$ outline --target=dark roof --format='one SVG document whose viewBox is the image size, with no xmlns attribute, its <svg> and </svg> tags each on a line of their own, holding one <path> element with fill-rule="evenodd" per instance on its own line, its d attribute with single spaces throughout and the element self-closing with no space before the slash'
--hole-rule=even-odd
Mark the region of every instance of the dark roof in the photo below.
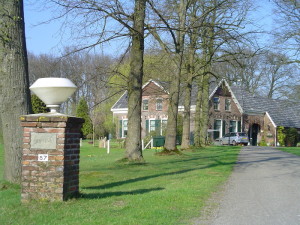
<svg viewBox="0 0 300 225">
<path fill-rule="evenodd" d="M 300 128 L 300 102 L 294 102 L 286 100 L 282 100 L 270 99 L 262 96 L 254 95 L 244 90 L 239 86 L 230 86 L 233 93 L 243 110 L 247 114 L 263 114 L 268 112 L 276 126 L 293 127 Z M 120 98 L 113 106 L 112 109 L 122 109 L 127 108 L 128 102 L 128 96 L 126 91 Z M 197 90 L 196 86 L 193 86 L 191 99 L 192 105 L 196 105 Z M 209 93 L 211 94 L 219 84 L 216 82 L 211 83 Z M 155 81 L 164 88 L 168 90 L 169 85 L 167 82 Z M 183 102 L 181 97 L 180 103 Z"/>
<path fill-rule="evenodd" d="M 111 109 L 113 110 L 116 109 L 123 109 L 128 108 L 128 94 L 126 90 L 124 93 L 117 102 L 113 105 Z M 168 90 L 169 88 L 169 84 L 168 82 L 158 81 L 160 80 L 156 80 L 154 81 L 152 82 L 154 82 L 161 86 L 164 90 Z M 149 80 L 146 84 L 150 83 L 152 80 Z"/>
<path fill-rule="evenodd" d="M 271 99 L 261 96 L 253 95 L 246 91 L 242 91 L 241 87 L 231 86 L 231 89 L 246 114 L 257 113 L 257 114 L 264 113 L 268 112 L 271 118 L 276 125 L 277 126 L 291 127 L 300 128 L 300 102 L 295 102 L 287 100 Z"/>
<path fill-rule="evenodd" d="M 112 109 L 123 109 L 128 107 L 128 95 L 126 90 L 125 92 L 120 98 L 112 107 Z"/>
</svg>

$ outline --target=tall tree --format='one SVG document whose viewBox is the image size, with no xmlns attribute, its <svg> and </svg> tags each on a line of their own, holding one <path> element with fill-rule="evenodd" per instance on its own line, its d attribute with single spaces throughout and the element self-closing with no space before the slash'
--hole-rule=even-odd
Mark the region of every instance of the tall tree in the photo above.
<svg viewBox="0 0 300 225">
<path fill-rule="evenodd" d="M 87 102 L 83 96 L 80 100 L 76 110 L 76 116 L 84 119 L 85 121 L 81 129 L 82 134 L 86 139 L 87 135 L 92 134 L 93 130 L 92 122 L 89 113 L 89 108 Z"/>
<path fill-rule="evenodd" d="M 20 181 L 21 176 L 22 138 L 22 129 L 19 123 L 19 116 L 21 115 L 28 114 L 31 110 L 29 87 L 28 68 L 25 35 L 23 4 L 23 0 L 1 0 L 0 3 L 0 59 L 1 64 L 0 69 L 0 114 L 1 118 L 4 143 L 4 178 L 9 181 L 16 183 Z"/>
<path fill-rule="evenodd" d="M 168 119 L 166 131 L 166 137 L 164 147 L 165 151 L 176 151 L 177 122 L 179 98 L 180 86 L 182 73 L 183 69 L 182 67 L 183 63 L 184 51 L 184 44 L 186 32 L 186 24 L 187 10 L 191 1 L 186 0 L 182 0 L 170 3 L 169 1 L 163 1 L 157 2 L 153 0 L 149 2 L 150 7 L 157 18 L 156 22 L 156 26 L 148 25 L 149 31 L 165 52 L 173 61 L 176 69 L 174 73 L 171 78 L 169 93 Z M 171 41 L 171 45 L 168 39 L 165 39 L 166 33 L 168 34 Z"/>
<path fill-rule="evenodd" d="M 141 142 L 141 111 L 142 93 L 143 71 L 144 47 L 144 32 L 146 0 L 135 0 L 135 4 L 133 26 L 130 30 L 131 35 L 132 39 L 132 45 L 130 53 L 130 70 L 128 82 L 128 130 L 126 144 L 126 157 L 130 160 L 141 161 L 143 158 L 141 150 L 142 147 Z"/>
<path fill-rule="evenodd" d="M 290 55 L 294 54 L 294 59 L 291 61 L 299 63 L 300 62 L 299 58 L 300 48 L 300 19 L 299 21 L 300 13 L 300 4 L 299 0 L 272 0 L 275 4 L 276 14 L 277 12 L 276 18 L 277 26 L 274 32 L 275 37 L 279 42 L 280 44 L 284 43 L 282 50 L 288 51 Z"/>
<path fill-rule="evenodd" d="M 74 29 L 78 30 L 78 34 L 85 41 L 87 37 L 91 38 L 90 45 L 79 48 L 77 51 L 88 48 L 94 47 L 103 43 L 117 38 L 130 37 L 131 41 L 130 52 L 130 71 L 128 79 L 128 85 L 127 89 L 128 93 L 128 131 L 126 145 L 126 151 L 125 158 L 131 161 L 138 161 L 143 160 L 141 145 L 141 94 L 143 74 L 144 35 L 144 25 L 146 4 L 146 0 L 135 0 L 130 2 L 121 0 L 110 1 L 102 0 L 97 1 L 91 0 L 84 1 L 78 0 L 52 0 L 50 1 L 66 10 L 58 17 L 62 17 L 67 14 L 74 19 L 69 21 L 69 25 L 72 24 Z M 101 27 L 100 32 L 98 27 Z"/>
</svg>

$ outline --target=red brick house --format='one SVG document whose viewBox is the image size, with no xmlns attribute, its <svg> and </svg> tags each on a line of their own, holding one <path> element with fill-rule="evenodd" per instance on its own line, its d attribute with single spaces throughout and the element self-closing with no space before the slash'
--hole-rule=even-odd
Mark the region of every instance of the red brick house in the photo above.
<svg viewBox="0 0 300 225">
<path fill-rule="evenodd" d="M 263 138 L 268 145 L 276 145 L 278 141 L 277 138 L 277 130 L 278 126 L 289 127 L 293 127 L 300 130 L 300 104 L 298 103 L 281 100 L 276 100 L 252 95 L 248 92 L 243 90 L 242 86 L 229 86 L 226 80 L 222 80 L 211 88 L 209 99 L 209 113 L 208 136 L 212 141 L 223 136 L 229 132 L 245 132 L 247 133 L 252 145 L 257 145 Z M 144 137 L 153 131 L 156 135 L 163 135 L 167 122 L 168 96 L 167 85 L 161 82 L 150 80 L 143 86 L 142 103 L 142 137 Z M 127 93 L 125 92 L 111 109 L 113 113 L 115 121 L 118 120 L 117 131 L 117 138 L 125 138 L 127 131 Z M 192 94 L 191 117 L 191 133 L 193 133 L 194 126 L 195 102 L 196 90 L 194 89 Z M 179 112 L 183 110 L 183 105 L 179 105 Z"/>
<path fill-rule="evenodd" d="M 213 139 L 220 137 L 229 132 L 247 132 L 251 145 L 256 145 L 263 140 L 270 146 L 274 146 L 278 145 L 277 128 L 280 126 L 287 128 L 295 128 L 300 132 L 300 103 L 283 100 L 270 99 L 262 96 L 253 95 L 246 91 L 240 86 L 229 86 L 226 80 L 222 80 L 212 91 L 210 95 L 209 128 L 220 131 L 215 131 L 212 136 Z"/>
<path fill-rule="evenodd" d="M 150 80 L 143 86 L 142 97 L 142 137 L 144 138 L 148 133 L 154 132 L 158 135 L 162 135 L 167 122 L 168 101 L 168 97 L 169 93 L 162 85 L 162 84 L 152 80 Z M 127 133 L 127 124 L 128 120 L 127 115 L 128 111 L 127 104 L 128 98 L 126 91 L 120 98 L 113 106 L 111 110 L 113 113 L 115 121 L 118 120 L 117 127 L 117 138 L 125 138 Z"/>
</svg>

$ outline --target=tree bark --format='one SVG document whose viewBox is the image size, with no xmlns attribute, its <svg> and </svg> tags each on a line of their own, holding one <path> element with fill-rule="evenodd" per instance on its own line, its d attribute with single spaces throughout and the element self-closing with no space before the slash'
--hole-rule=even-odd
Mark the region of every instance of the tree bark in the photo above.
<svg viewBox="0 0 300 225">
<path fill-rule="evenodd" d="M 195 147 L 201 147 L 201 139 L 200 135 L 201 129 L 201 112 L 202 114 L 203 92 L 202 86 L 203 80 L 203 76 L 199 77 L 198 78 L 197 84 L 198 88 L 196 104 L 195 119 L 194 117 L 195 122 L 194 139 L 194 143 Z"/>
<path fill-rule="evenodd" d="M 200 118 L 200 146 L 203 146 L 208 144 L 207 135 L 208 123 L 209 99 L 209 75 L 207 74 L 208 75 L 204 75 L 203 79 L 202 88 L 202 100 Z"/>
<path fill-rule="evenodd" d="M 181 148 L 182 150 L 191 148 L 190 147 L 190 114 L 191 101 L 192 85 L 192 81 L 190 80 L 186 82 L 188 83 L 187 84 L 184 91 L 185 91 L 184 107 L 183 118 L 183 128 L 182 139 Z"/>
<path fill-rule="evenodd" d="M 141 111 L 142 91 L 143 69 L 144 43 L 144 24 L 145 16 L 146 0 L 136 0 L 135 3 L 134 21 L 133 28 L 131 31 L 132 41 L 132 45 L 130 55 L 130 69 L 128 87 L 128 131 L 126 141 L 126 153 L 125 157 L 130 161 L 139 161 L 143 160 L 142 152 L 141 137 Z"/>
<path fill-rule="evenodd" d="M 185 28 L 186 17 L 187 7 L 187 3 L 185 0 L 181 0 L 178 10 L 179 20 L 179 25 L 177 29 L 176 36 L 177 36 L 175 44 L 175 55 L 177 63 L 177 71 L 171 82 L 169 98 L 168 117 L 165 142 L 164 149 L 167 151 L 175 151 L 177 150 L 176 146 L 177 126 L 178 107 L 179 101 L 179 95 L 181 78 L 182 72 L 183 54 L 184 48 Z"/>
<path fill-rule="evenodd" d="M 23 137 L 23 131 L 19 123 L 19 116 L 31 112 L 30 96 L 29 91 L 28 67 L 26 47 L 23 7 L 23 0 L 0 0 L 1 4 L 0 8 L 1 12 L 0 23 L 0 60 L 1 64 L 0 71 L 0 113 L 1 117 L 4 143 L 4 179 L 14 183 L 19 183 L 21 176 L 21 165 Z"/>
</svg>

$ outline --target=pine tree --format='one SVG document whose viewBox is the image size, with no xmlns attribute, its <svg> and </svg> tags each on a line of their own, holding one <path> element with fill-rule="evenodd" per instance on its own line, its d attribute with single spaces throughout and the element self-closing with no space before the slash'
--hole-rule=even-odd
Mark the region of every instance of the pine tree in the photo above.
<svg viewBox="0 0 300 225">
<path fill-rule="evenodd" d="M 32 110 L 34 114 L 43 113 L 49 112 L 49 110 L 46 106 L 44 102 L 35 95 L 31 95 Z"/>
<path fill-rule="evenodd" d="M 91 134 L 93 132 L 92 123 L 91 119 L 89 115 L 89 110 L 87 102 L 83 96 L 80 100 L 76 110 L 76 116 L 81 118 L 85 119 L 85 121 L 81 130 L 82 134 L 84 138 L 89 134 Z"/>
</svg>

